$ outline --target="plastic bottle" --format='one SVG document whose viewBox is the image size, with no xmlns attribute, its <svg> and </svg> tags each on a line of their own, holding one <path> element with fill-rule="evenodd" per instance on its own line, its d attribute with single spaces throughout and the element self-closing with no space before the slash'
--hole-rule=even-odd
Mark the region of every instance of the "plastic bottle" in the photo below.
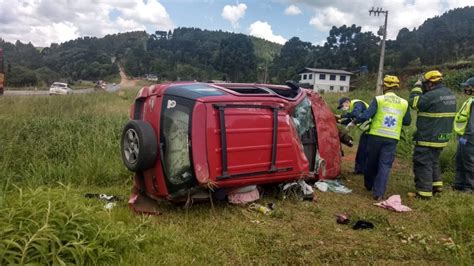
<svg viewBox="0 0 474 266">
<path fill-rule="evenodd" d="M 253 203 L 248 207 L 252 210 L 262 213 L 266 215 L 269 215 L 272 211 L 271 209 L 262 205 L 255 203 Z"/>
</svg>

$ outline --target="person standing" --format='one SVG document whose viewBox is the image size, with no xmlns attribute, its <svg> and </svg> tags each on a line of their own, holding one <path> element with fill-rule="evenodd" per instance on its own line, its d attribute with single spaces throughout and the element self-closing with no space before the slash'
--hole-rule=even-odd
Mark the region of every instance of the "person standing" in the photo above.
<svg viewBox="0 0 474 266">
<path fill-rule="evenodd" d="M 472 193 L 474 190 L 474 113 L 473 115 L 474 101 L 474 76 L 461 85 L 463 86 L 465 94 L 470 95 L 470 99 L 466 100 L 460 109 L 456 114 L 454 121 L 454 130 L 459 137 L 456 155 L 456 171 L 453 189 L 464 192 Z"/>
<path fill-rule="evenodd" d="M 365 102 L 361 100 L 357 99 L 352 100 L 347 97 L 343 97 L 339 99 L 339 104 L 337 109 L 347 112 L 341 115 L 336 115 L 337 121 L 344 125 L 348 125 L 367 109 L 369 105 Z M 366 161 L 366 155 L 367 139 L 368 137 L 367 132 L 370 126 L 370 120 L 356 125 L 362 132 L 359 139 L 359 142 L 355 160 L 354 174 L 364 174 L 365 165 Z"/>
<path fill-rule="evenodd" d="M 439 71 L 434 70 L 425 73 L 422 78 L 421 83 L 421 88 L 416 85 L 420 85 L 420 80 L 416 83 L 409 96 L 409 104 L 411 108 L 417 111 L 417 119 L 416 126 L 417 130 L 413 138 L 415 146 L 413 156 L 413 168 L 415 179 L 416 197 L 424 199 L 428 199 L 432 197 L 434 193 L 442 192 L 443 186 L 439 161 L 441 150 L 445 147 L 452 136 L 453 122 L 456 111 L 456 99 L 454 94 L 446 87 L 442 84 L 443 76 Z"/>
<path fill-rule="evenodd" d="M 389 75 L 386 75 L 383 80 L 383 95 L 377 96 L 373 99 L 367 110 L 357 118 L 354 122 L 356 124 L 365 122 L 371 118 L 372 122 L 368 133 L 367 150 L 367 158 L 364 176 L 364 184 L 367 190 L 372 190 L 374 200 L 380 201 L 384 196 L 391 168 L 395 157 L 396 147 L 400 137 L 402 125 L 410 125 L 411 121 L 411 117 L 408 108 L 408 102 L 404 99 L 396 95 L 395 92 L 400 86 L 398 77 Z"/>
</svg>

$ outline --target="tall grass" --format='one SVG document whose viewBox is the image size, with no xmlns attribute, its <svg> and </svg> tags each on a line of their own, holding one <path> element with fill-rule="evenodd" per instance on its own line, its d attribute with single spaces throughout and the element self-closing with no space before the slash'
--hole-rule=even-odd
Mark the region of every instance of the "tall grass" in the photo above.
<svg viewBox="0 0 474 266">
<path fill-rule="evenodd" d="M 8 179 L 15 183 L 32 185 L 53 184 L 60 182 L 74 184 L 90 184 L 106 186 L 112 184 L 123 184 L 129 174 L 123 166 L 120 156 L 120 137 L 122 128 L 128 117 L 128 107 L 132 100 L 132 92 L 121 98 L 114 94 L 75 95 L 71 97 L 0 97 L 0 175 L 4 181 Z"/>
</svg>

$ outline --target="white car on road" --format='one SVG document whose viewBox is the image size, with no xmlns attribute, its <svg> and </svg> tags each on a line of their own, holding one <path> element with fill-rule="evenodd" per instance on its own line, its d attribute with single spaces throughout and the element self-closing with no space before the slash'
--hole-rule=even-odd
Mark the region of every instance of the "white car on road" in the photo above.
<svg viewBox="0 0 474 266">
<path fill-rule="evenodd" d="M 51 85 L 51 86 L 49 90 L 49 95 L 67 95 L 72 94 L 72 90 L 68 85 L 67 83 L 55 82 Z"/>
</svg>

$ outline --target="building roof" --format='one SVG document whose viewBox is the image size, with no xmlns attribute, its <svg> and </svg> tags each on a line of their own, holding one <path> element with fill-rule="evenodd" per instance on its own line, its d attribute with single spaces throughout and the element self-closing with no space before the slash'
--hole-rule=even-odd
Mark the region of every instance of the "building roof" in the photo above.
<svg viewBox="0 0 474 266">
<path fill-rule="evenodd" d="M 321 73 L 336 74 L 340 74 L 353 75 L 353 73 L 351 72 L 346 71 L 342 70 L 329 69 L 325 69 L 311 68 L 306 67 L 302 71 L 298 72 L 300 73 L 298 74 L 311 72 L 316 73 Z"/>
</svg>

